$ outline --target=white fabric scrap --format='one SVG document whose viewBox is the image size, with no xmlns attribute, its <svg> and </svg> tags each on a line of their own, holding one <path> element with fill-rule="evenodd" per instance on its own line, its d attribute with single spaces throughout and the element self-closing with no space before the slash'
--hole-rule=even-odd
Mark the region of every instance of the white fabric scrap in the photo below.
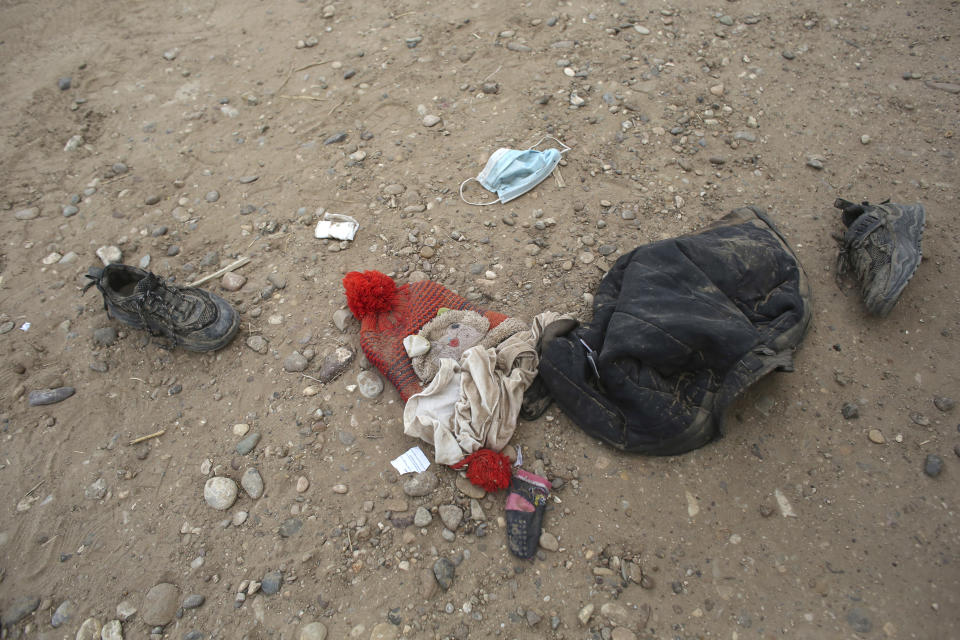
<svg viewBox="0 0 960 640">
<path fill-rule="evenodd" d="M 326 212 L 322 220 L 318 221 L 314 234 L 316 239 L 332 239 L 353 241 L 359 226 L 357 220 L 349 216 L 341 214 L 335 214 Z"/>
<path fill-rule="evenodd" d="M 440 369 L 425 389 L 409 398 L 404 409 L 404 432 L 434 445 L 437 463 L 449 465 L 457 462 L 467 455 L 481 448 L 489 448 L 499 452 L 509 442 L 515 430 L 524 392 L 531 384 L 538 371 L 539 361 L 536 346 L 545 327 L 564 316 L 554 312 L 544 312 L 535 317 L 530 329 L 514 334 L 495 347 L 486 349 L 479 345 L 465 351 L 459 362 L 448 358 L 440 359 Z"/>
</svg>

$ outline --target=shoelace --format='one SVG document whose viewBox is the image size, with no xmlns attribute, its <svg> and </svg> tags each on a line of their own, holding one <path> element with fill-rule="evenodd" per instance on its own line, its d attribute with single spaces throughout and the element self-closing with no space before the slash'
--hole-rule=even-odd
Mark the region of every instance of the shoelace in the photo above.
<svg viewBox="0 0 960 640">
<path fill-rule="evenodd" d="M 180 342 L 171 323 L 163 319 L 170 316 L 170 313 L 154 314 L 152 322 L 147 314 L 156 309 L 165 307 L 175 312 L 184 313 L 190 309 L 185 310 L 179 309 L 177 298 L 181 297 L 161 280 L 152 274 L 148 274 L 144 280 L 145 285 L 140 293 L 135 296 L 134 301 L 138 315 L 145 328 L 153 335 L 165 337 L 176 345 Z M 101 281 L 101 271 L 84 274 L 89 281 L 82 287 L 82 294 L 86 293 L 90 288 L 95 286 L 102 295 L 103 299 L 104 309 L 109 313 L 107 302 L 107 293 Z M 148 306 L 152 302 L 153 309 Z"/>
<path fill-rule="evenodd" d="M 190 310 L 181 308 L 181 301 L 188 305 L 176 291 L 167 286 L 163 281 L 150 273 L 144 280 L 144 289 L 136 298 L 137 311 L 143 323 L 153 335 L 162 335 L 177 345 L 180 341 L 175 332 L 172 317 L 173 313 L 186 314 Z M 147 313 L 153 312 L 152 316 L 153 322 L 149 321 Z M 154 331 L 153 325 L 157 326 L 158 331 Z M 158 309 L 161 313 L 155 313 Z"/>
<path fill-rule="evenodd" d="M 835 280 L 839 286 L 842 278 L 850 268 L 849 255 L 852 249 L 861 247 L 866 241 L 867 237 L 883 224 L 883 216 L 872 211 L 870 214 L 871 222 L 862 229 L 857 230 L 858 237 L 848 245 L 842 235 L 838 236 L 839 249 L 835 274 Z M 871 206 L 868 200 L 858 204 L 838 198 L 833 205 L 842 211 L 844 215 L 856 215 L 858 220 Z M 879 204 L 883 205 L 890 202 L 889 198 Z M 855 224 L 849 224 L 849 228 L 853 228 Z"/>
</svg>

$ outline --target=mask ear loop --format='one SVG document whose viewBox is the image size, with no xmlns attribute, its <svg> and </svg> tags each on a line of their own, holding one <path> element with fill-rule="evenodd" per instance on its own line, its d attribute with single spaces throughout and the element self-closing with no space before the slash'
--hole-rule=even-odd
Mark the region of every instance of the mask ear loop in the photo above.
<svg viewBox="0 0 960 640">
<path fill-rule="evenodd" d="M 471 177 L 464 180 L 461 184 L 459 189 L 460 197 L 465 203 L 477 206 L 486 206 L 495 204 L 499 203 L 499 199 L 494 201 L 486 202 L 472 202 L 466 199 L 463 194 L 463 190 L 465 185 L 471 180 L 479 182 L 476 178 Z"/>
<path fill-rule="evenodd" d="M 551 139 L 556 142 L 563 148 L 560 152 L 561 155 L 573 149 L 555 137 L 551 136 L 544 136 L 535 144 L 528 148 L 530 149 L 534 149 L 538 146 L 545 140 Z"/>
</svg>

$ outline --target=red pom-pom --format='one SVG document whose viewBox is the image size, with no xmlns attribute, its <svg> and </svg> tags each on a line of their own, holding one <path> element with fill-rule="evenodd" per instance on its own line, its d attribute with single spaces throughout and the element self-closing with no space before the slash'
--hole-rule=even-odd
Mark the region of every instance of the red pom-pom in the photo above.
<svg viewBox="0 0 960 640">
<path fill-rule="evenodd" d="M 361 320 L 366 316 L 372 314 L 378 314 L 389 311 L 393 308 L 397 290 L 396 284 L 390 277 L 378 271 L 357 272 L 347 273 L 343 280 L 343 284 L 346 294 L 348 305 L 354 316 Z"/>
<path fill-rule="evenodd" d="M 459 462 L 450 467 L 454 469 L 459 469 L 467 465 L 466 475 L 471 483 L 482 488 L 488 492 L 493 492 L 506 488 L 510 485 L 512 474 L 510 460 L 504 455 L 489 449 L 481 449 L 464 458 Z"/>
</svg>

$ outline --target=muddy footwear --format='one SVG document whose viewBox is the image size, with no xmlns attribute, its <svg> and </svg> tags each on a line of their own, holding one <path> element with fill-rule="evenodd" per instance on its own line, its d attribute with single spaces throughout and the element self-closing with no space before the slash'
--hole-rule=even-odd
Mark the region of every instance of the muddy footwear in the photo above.
<svg viewBox="0 0 960 640">
<path fill-rule="evenodd" d="M 517 469 L 511 481 L 509 493 L 506 502 L 506 518 L 508 547 L 515 556 L 525 559 L 533 557 L 537 550 L 541 533 L 543 517 L 552 484 L 547 479 L 522 469 Z"/>
<path fill-rule="evenodd" d="M 95 285 L 103 296 L 105 308 L 109 316 L 135 328 L 149 330 L 152 335 L 165 337 L 177 345 L 192 351 L 214 351 L 227 345 L 236 333 L 239 326 L 239 316 L 228 302 L 219 296 L 194 287 L 181 287 L 165 283 L 160 277 L 138 268 L 119 264 L 112 264 L 104 268 L 91 268 L 86 276 L 89 280 L 82 290 L 85 291 Z"/>
<path fill-rule="evenodd" d="M 842 211 L 842 221 L 847 228 L 842 238 L 837 270 L 839 276 L 851 269 L 860 283 L 864 304 L 870 313 L 882 317 L 888 315 L 921 262 L 921 239 L 925 224 L 925 210 L 922 204 L 906 205 L 885 202 L 874 206 L 866 202 L 858 204 L 838 198 L 833 205 Z"/>
</svg>

